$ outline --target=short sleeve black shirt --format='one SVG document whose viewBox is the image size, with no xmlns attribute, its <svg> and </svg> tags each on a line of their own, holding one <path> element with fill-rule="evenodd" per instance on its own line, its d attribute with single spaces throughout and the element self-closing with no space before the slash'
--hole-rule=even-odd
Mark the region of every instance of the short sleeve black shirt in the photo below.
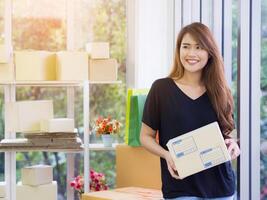
<svg viewBox="0 0 267 200">
<path fill-rule="evenodd" d="M 154 130 L 159 130 L 159 143 L 163 148 L 167 150 L 166 143 L 173 138 L 218 120 L 207 93 L 205 93 L 198 98 L 194 100 L 187 96 L 175 83 L 171 78 L 165 78 L 154 81 L 150 90 L 145 104 L 142 121 Z M 161 158 L 161 169 L 162 189 L 164 198 L 174 198 L 182 196 L 195 196 L 203 198 L 216 198 L 230 196 L 234 194 L 235 188 L 235 178 L 230 161 L 203 171 L 180 180 L 172 178 L 168 170 L 167 165 L 165 160 Z"/>
</svg>

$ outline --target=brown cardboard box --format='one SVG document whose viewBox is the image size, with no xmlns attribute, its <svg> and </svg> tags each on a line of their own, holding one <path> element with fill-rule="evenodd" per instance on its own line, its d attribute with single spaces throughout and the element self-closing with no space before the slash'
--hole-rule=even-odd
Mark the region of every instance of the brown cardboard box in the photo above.
<svg viewBox="0 0 267 200">
<path fill-rule="evenodd" d="M 56 68 L 57 76 L 57 80 L 69 81 L 84 80 L 88 80 L 88 53 L 84 52 L 75 52 L 63 51 L 57 53 L 57 59 Z"/>
<path fill-rule="evenodd" d="M 116 59 L 91 59 L 89 63 L 89 80 L 92 81 L 116 81 L 117 79 L 117 71 L 118 65 Z"/>
<path fill-rule="evenodd" d="M 52 166 L 48 165 L 36 165 L 32 166 L 24 167 L 21 169 L 21 181 L 23 185 L 36 186 L 53 183 L 52 182 L 53 180 L 53 170 Z"/>
<path fill-rule="evenodd" d="M 116 173 L 117 171 L 116 181 L 117 187 L 140 187 L 156 189 L 161 189 L 160 166 L 160 161 L 159 157 L 152 154 L 142 147 L 131 147 L 127 145 L 116 145 Z"/>
<path fill-rule="evenodd" d="M 46 51 L 18 51 L 16 52 L 15 53 L 15 62 L 16 80 L 25 81 L 29 80 L 36 81 L 56 80 L 56 66 L 55 64 L 56 60 L 55 53 Z"/>
<path fill-rule="evenodd" d="M 180 178 L 184 178 L 193 174 L 220 164 L 229 161 L 230 157 L 217 121 L 207 125 L 189 132 L 177 137 L 170 140 L 167 144 L 167 146 L 174 161 L 177 170 L 179 174 Z"/>
<path fill-rule="evenodd" d="M 52 183 L 36 186 L 34 186 L 24 185 L 20 182 L 17 183 L 16 190 L 16 200 L 56 200 L 58 199 L 57 194 L 57 187 L 58 189 L 57 183 L 56 181 L 50 182 Z"/>
<path fill-rule="evenodd" d="M 82 196 L 82 200 L 159 200 L 163 199 L 162 194 L 163 193 L 159 190 L 151 189 L 136 187 L 126 187 L 124 188 L 120 188 L 118 189 L 105 191 L 95 192 L 84 194 Z"/>
<path fill-rule="evenodd" d="M 6 131 L 11 132 L 33 132 L 40 131 L 40 121 L 42 120 L 49 119 L 53 118 L 53 102 L 50 100 L 35 100 L 33 101 L 25 101 L 9 102 L 5 103 L 5 127 Z"/>
</svg>

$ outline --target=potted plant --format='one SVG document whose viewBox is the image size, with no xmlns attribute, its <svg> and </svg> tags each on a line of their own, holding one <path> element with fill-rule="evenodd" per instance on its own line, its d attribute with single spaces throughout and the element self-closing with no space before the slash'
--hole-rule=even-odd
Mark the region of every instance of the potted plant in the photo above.
<svg viewBox="0 0 267 200">
<path fill-rule="evenodd" d="M 90 171 L 90 191 L 96 191 L 107 190 L 109 189 L 106 183 L 105 175 L 102 173 L 97 172 L 92 169 Z M 78 175 L 78 176 L 74 178 L 75 179 L 70 182 L 70 185 L 74 190 L 78 192 L 78 195 L 81 200 L 81 196 L 84 192 L 84 179 L 82 175 Z"/>
<path fill-rule="evenodd" d="M 112 146 L 113 139 L 112 135 L 118 133 L 121 127 L 121 123 L 117 120 L 110 117 L 107 117 L 105 118 L 101 116 L 95 121 L 95 125 L 94 129 L 97 135 L 101 135 L 103 143 L 105 147 L 109 147 Z"/>
</svg>

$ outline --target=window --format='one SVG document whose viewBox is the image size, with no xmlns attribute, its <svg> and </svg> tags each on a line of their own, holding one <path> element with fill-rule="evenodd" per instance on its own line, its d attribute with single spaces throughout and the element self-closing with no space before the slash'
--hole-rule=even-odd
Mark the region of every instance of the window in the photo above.
<svg viewBox="0 0 267 200">
<path fill-rule="evenodd" d="M 12 44 L 14 50 L 36 50 L 59 51 L 68 49 L 71 44 L 71 49 L 84 51 L 86 43 L 93 41 L 106 41 L 110 43 L 110 56 L 117 59 L 119 66 L 118 79 L 122 80 L 122 84 L 110 85 L 90 85 L 90 123 L 100 115 L 104 116 L 109 115 L 120 120 L 124 125 L 125 119 L 125 101 L 126 87 L 125 83 L 126 37 L 126 0 L 79 0 L 75 1 L 60 0 L 56 1 L 50 0 L 12 0 Z M 41 163 L 51 164 L 54 168 L 54 178 L 58 183 L 59 198 L 66 199 L 66 161 L 65 154 L 61 153 L 30 152 L 28 153 L 17 153 L 17 180 L 20 180 L 20 170 L 23 166 Z M 16 94 L 16 100 L 23 100 L 53 99 L 55 117 L 66 117 L 66 89 L 58 88 L 24 87 L 18 87 Z M 108 184 L 111 188 L 115 186 L 115 167 L 114 152 L 91 152 L 90 159 L 91 167 L 98 171 L 106 174 Z M 75 124 L 82 138 L 83 112 L 82 88 L 75 88 Z M 83 172 L 82 154 L 76 154 L 75 161 L 75 175 Z M 3 31 L 4 20 L 2 15 L 4 8 L 4 1 L 0 1 L 0 41 L 4 38 Z M 0 153 L 0 178 L 4 179 L 4 161 L 4 154 Z M 1 138 L 4 137 L 3 119 L 1 114 L 0 119 L 0 128 Z M 3 95 L 3 89 L 1 87 L 0 94 L 1 96 L 0 103 L 2 113 Z M 123 141 L 123 128 L 121 134 L 118 138 L 119 142 Z M 96 143 L 98 139 L 91 141 Z"/>
<path fill-rule="evenodd" d="M 261 162 L 260 163 L 260 177 L 261 185 L 260 183 L 261 191 L 261 200 L 266 200 L 267 198 L 267 155 L 266 157 L 267 149 L 267 2 L 262 0 L 261 24 L 261 90 L 262 94 L 261 99 L 261 136 L 262 150 L 260 158 Z M 265 151 L 266 153 L 263 152 Z"/>
</svg>

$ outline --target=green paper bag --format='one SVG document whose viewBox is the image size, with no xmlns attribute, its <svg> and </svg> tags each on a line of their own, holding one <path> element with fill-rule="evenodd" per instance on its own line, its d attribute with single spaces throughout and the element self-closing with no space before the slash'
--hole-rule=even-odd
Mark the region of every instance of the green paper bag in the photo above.
<svg viewBox="0 0 267 200">
<path fill-rule="evenodd" d="M 134 121 L 131 122 L 133 126 L 135 122 L 136 123 L 141 127 L 141 123 L 142 118 L 143 108 L 144 105 L 138 108 L 137 104 L 138 100 L 138 97 L 136 97 L 135 103 L 131 106 L 131 97 L 133 96 L 138 96 L 140 95 L 145 97 L 146 99 L 146 96 L 149 90 L 147 89 L 128 89 L 127 95 L 127 99 L 126 116 L 126 121 L 125 138 L 125 143 L 129 145 L 130 145 L 129 143 L 130 119 Z M 140 113 L 141 117 L 139 120 L 140 121 L 138 124 L 137 122 L 138 120 L 130 116 L 131 114 L 132 116 L 131 112 L 134 116 L 138 116 L 134 113 Z M 135 107 L 133 110 L 132 106 L 136 106 Z M 139 97 L 141 98 L 140 100 L 140 102 L 143 97 Z M 134 128 L 131 128 L 131 130 L 134 130 Z M 141 111 L 136 111 L 139 109 Z M 143 105 L 145 102 L 144 100 Z M 141 105 L 141 104 L 142 103 L 138 104 Z M 129 111 L 131 111 L 132 108 L 132 112 Z M 140 141 L 139 144 L 140 146 Z M 139 135 L 138 136 L 139 138 Z"/>
<path fill-rule="evenodd" d="M 140 134 L 142 119 L 144 106 L 146 99 L 146 95 L 139 95 L 137 96 L 133 96 L 131 97 L 130 110 L 129 126 L 128 145 L 131 146 L 141 146 L 140 139 Z"/>
</svg>

